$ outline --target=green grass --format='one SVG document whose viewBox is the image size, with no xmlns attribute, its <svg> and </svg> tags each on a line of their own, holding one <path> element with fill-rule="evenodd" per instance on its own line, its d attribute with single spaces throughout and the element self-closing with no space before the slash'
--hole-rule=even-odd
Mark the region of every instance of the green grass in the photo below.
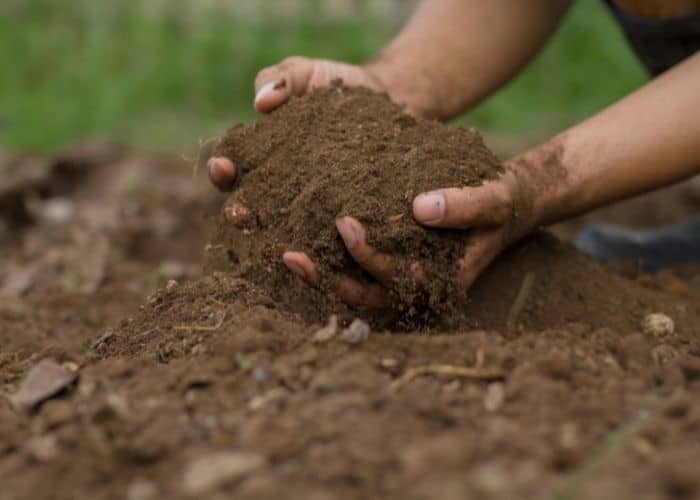
<svg viewBox="0 0 700 500">
<path fill-rule="evenodd" d="M 199 139 L 215 135 L 232 122 L 252 120 L 252 83 L 258 69 L 294 54 L 361 62 L 376 53 L 392 36 L 397 26 L 367 14 L 341 18 L 311 13 L 316 0 L 296 16 L 253 15 L 237 16 L 218 7 L 201 7 L 197 2 L 170 0 L 155 10 L 142 0 L 119 1 L 63 0 L 17 0 L 0 7 L 0 149 L 49 152 L 87 136 L 110 136 L 135 144 L 191 150 Z M 606 12 L 596 0 L 580 0 L 551 45 L 523 75 L 488 102 L 461 120 L 481 128 L 487 133 L 513 136 L 549 133 L 591 113 L 644 82 L 644 74 Z"/>
</svg>

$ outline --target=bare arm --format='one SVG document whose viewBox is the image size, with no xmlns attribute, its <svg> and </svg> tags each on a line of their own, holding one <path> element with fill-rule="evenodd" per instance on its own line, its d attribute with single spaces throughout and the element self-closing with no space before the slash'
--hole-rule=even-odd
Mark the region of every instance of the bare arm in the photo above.
<svg viewBox="0 0 700 500">
<path fill-rule="evenodd" d="M 378 79 L 396 101 L 406 103 L 418 114 L 445 119 L 452 117 L 475 105 L 509 80 L 527 64 L 551 36 L 571 2 L 566 0 L 423 0 L 410 21 L 401 32 L 377 58 L 366 65 L 366 69 Z"/>
<path fill-rule="evenodd" d="M 602 205 L 675 183 L 700 173 L 700 54 L 696 54 L 658 78 L 612 106 L 516 159 L 513 164 L 542 189 L 537 194 L 535 209 L 542 224 L 553 223 L 588 211 Z"/>
<path fill-rule="evenodd" d="M 570 4 L 570 0 L 423 0 L 409 22 L 394 40 L 373 60 L 362 66 L 333 61 L 293 56 L 260 71 L 255 80 L 255 108 L 262 112 L 270 112 L 284 103 L 293 95 L 302 95 L 317 87 L 325 86 L 339 77 L 348 85 L 360 85 L 389 94 L 394 101 L 404 104 L 409 112 L 424 116 L 447 119 L 469 109 L 509 80 L 534 56 L 550 37 Z M 236 177 L 236 167 L 228 159 L 219 157 L 210 159 L 208 170 L 212 182 L 222 190 L 232 190 Z"/>
</svg>

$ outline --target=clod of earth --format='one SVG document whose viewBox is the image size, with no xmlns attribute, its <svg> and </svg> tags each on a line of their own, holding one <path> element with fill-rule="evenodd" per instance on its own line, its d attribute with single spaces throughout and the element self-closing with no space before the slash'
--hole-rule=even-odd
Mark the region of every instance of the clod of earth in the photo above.
<svg viewBox="0 0 700 500">
<path fill-rule="evenodd" d="M 464 252 L 464 234 L 459 231 L 437 231 L 420 227 L 413 218 L 411 208 L 413 198 L 422 192 L 450 186 L 476 186 L 499 177 L 503 171 L 500 161 L 485 145 L 477 132 L 409 116 L 386 96 L 361 88 L 352 88 L 336 85 L 293 100 L 251 126 L 233 126 L 216 146 L 216 155 L 228 157 L 236 166 L 240 179 L 224 210 L 225 223 L 221 223 L 215 243 L 229 249 L 229 269 L 272 291 L 276 300 L 292 303 L 315 319 L 341 307 L 330 291 L 337 273 L 349 274 L 363 281 L 368 279 L 349 256 L 337 232 L 334 221 L 340 215 L 352 215 L 366 227 L 370 244 L 381 250 L 413 260 L 431 260 L 428 286 L 420 286 L 406 273 L 400 274 L 393 284 L 400 298 L 397 306 L 404 323 L 418 318 L 426 312 L 453 308 L 455 264 Z M 322 276 L 321 291 L 290 292 L 290 275 L 279 259 L 284 250 L 306 251 L 316 263 Z"/>
</svg>

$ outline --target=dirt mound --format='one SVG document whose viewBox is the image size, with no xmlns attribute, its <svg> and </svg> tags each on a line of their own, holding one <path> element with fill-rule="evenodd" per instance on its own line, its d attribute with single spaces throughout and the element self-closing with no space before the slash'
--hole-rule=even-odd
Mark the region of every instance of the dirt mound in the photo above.
<svg viewBox="0 0 700 500">
<path fill-rule="evenodd" d="M 223 225 L 218 240 L 226 244 L 240 274 L 273 290 L 288 286 L 289 272 L 280 265 L 281 252 L 289 249 L 306 251 L 319 264 L 324 278 L 340 272 L 363 278 L 346 252 L 333 222 L 340 215 L 352 215 L 367 227 L 370 243 L 381 250 L 417 259 L 430 258 L 436 265 L 428 296 L 419 298 L 433 309 L 444 308 L 451 297 L 453 266 L 464 250 L 464 237 L 460 232 L 428 230 L 416 224 L 411 213 L 411 201 L 420 192 L 452 185 L 475 186 L 499 176 L 503 169 L 496 156 L 488 150 L 476 130 L 449 127 L 434 121 L 416 119 L 406 114 L 386 97 L 361 88 L 347 88 L 339 85 L 296 99 L 250 126 L 233 126 L 216 147 L 218 154 L 229 157 L 242 172 L 242 180 L 229 201 L 241 203 L 251 210 L 250 224 L 242 231 Z M 416 288 L 407 277 L 396 284 L 403 303 L 416 301 Z M 327 301 L 321 294 L 311 297 L 307 295 L 328 312 Z"/>
<path fill-rule="evenodd" d="M 520 321 L 526 327 L 547 328 L 573 321 L 585 321 L 598 326 L 611 325 L 625 329 L 633 328 L 650 306 L 663 300 L 623 279 L 613 276 L 572 248 L 548 236 L 537 236 L 500 259 L 474 287 L 467 302 L 454 303 L 453 266 L 464 250 L 465 232 L 426 229 L 416 224 L 411 214 L 411 199 L 424 190 L 456 185 L 475 186 L 496 178 L 503 170 L 495 155 L 489 151 L 476 131 L 449 127 L 437 122 L 411 118 L 384 96 L 365 89 L 336 86 L 298 98 L 250 126 L 237 125 L 230 129 L 217 146 L 217 153 L 231 158 L 243 174 L 228 203 L 242 203 L 252 212 L 246 227 L 237 228 L 222 219 L 211 251 L 214 270 L 229 270 L 261 287 L 278 306 L 301 314 L 309 322 L 322 322 L 331 313 L 343 313 L 348 320 L 355 314 L 337 301 L 327 286 L 315 291 L 296 280 L 280 261 L 283 250 L 304 250 L 322 267 L 322 277 L 342 273 L 368 280 L 346 252 L 333 221 L 340 214 L 351 214 L 367 226 L 370 242 L 379 249 L 417 259 L 429 259 L 436 266 L 428 301 L 433 313 L 428 324 L 407 316 L 412 308 L 395 314 L 362 312 L 376 327 L 457 330 L 469 328 L 515 328 Z M 401 282 L 398 287 L 404 301 L 415 299 L 413 283 Z"/>
<path fill-rule="evenodd" d="M 352 345 L 338 340 L 312 343 L 315 328 L 283 302 L 271 299 L 268 289 L 226 272 L 203 277 L 185 270 L 198 265 L 204 241 L 201 214 L 216 213 L 223 200 L 214 198 L 203 175 L 194 184 L 190 166 L 175 158 L 129 153 L 121 162 L 95 165 L 68 191 L 41 194 L 39 216 L 58 194 L 75 204 L 77 214 L 93 217 L 61 224 L 39 217 L 16 229 L 0 260 L 3 287 L 12 269 L 35 265 L 39 271 L 14 298 L 0 297 L 0 477 L 3 500 L 48 499 L 321 499 L 604 498 L 698 498 L 700 487 L 696 465 L 700 459 L 700 270 L 691 268 L 628 280 L 597 266 L 567 245 L 545 236 L 530 239 L 501 257 L 474 287 L 457 331 L 404 334 L 374 330 L 364 342 Z M 79 376 L 76 382 L 31 412 L 14 410 L 9 401 L 29 372 L 48 357 Z M 84 274 L 81 258 L 92 251 L 81 234 L 102 233 L 105 219 L 110 250 L 96 293 L 60 286 L 64 277 Z M 666 313 L 677 324 L 674 332 L 662 336 L 637 332 L 639 315 L 649 310 Z M 678 196 L 658 197 L 659 206 L 684 208 Z M 628 205 L 625 217 L 639 216 L 638 206 Z M 468 375 L 497 372 L 498 381 Z M 513 309 L 517 330 L 507 328 Z M 301 297 L 307 288 L 293 280 Z M 180 266 L 163 266 L 176 258 Z"/>
</svg>

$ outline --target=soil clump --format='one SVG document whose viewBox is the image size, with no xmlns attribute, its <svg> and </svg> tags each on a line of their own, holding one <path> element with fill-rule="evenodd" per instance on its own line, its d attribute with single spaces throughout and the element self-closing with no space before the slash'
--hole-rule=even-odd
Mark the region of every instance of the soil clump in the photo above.
<svg viewBox="0 0 700 500">
<path fill-rule="evenodd" d="M 293 99 L 284 106 L 249 126 L 238 125 L 231 128 L 217 146 L 216 152 L 231 159 L 242 174 L 229 203 L 241 203 L 250 210 L 250 218 L 243 229 L 222 223 L 217 239 L 226 249 L 237 274 L 271 290 L 280 299 L 279 290 L 289 288 L 290 274 L 281 264 L 281 254 L 286 250 L 306 251 L 321 269 L 322 293 L 304 293 L 304 300 L 324 315 L 337 305 L 328 291 L 334 286 L 332 277 L 340 273 L 367 280 L 346 251 L 333 221 L 340 215 L 352 215 L 367 228 L 369 243 L 381 251 L 405 257 L 410 261 L 431 260 L 429 287 L 417 287 L 406 271 L 394 285 L 401 302 L 444 312 L 452 308 L 454 265 L 464 252 L 464 232 L 426 229 L 416 224 L 411 211 L 412 200 L 418 193 L 449 186 L 476 186 L 497 178 L 503 171 L 500 161 L 485 145 L 477 132 L 409 116 L 386 96 L 361 88 L 348 88 L 339 83 L 329 88 L 320 89 L 307 96 Z M 403 318 L 420 312 L 410 308 L 402 310 Z"/>
</svg>

